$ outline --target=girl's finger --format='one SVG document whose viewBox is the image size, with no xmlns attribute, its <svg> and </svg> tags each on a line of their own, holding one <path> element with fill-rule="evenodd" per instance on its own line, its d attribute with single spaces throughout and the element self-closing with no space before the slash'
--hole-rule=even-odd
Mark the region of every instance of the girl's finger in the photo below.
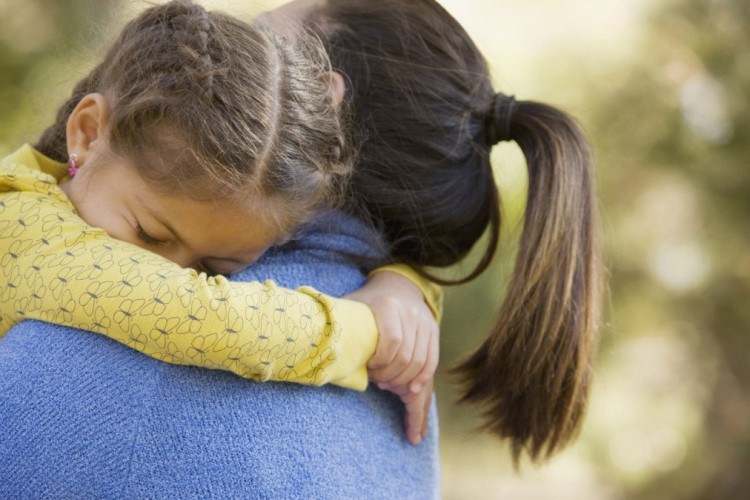
<svg viewBox="0 0 750 500">
<path fill-rule="evenodd" d="M 423 402 L 418 398 L 410 403 L 406 403 L 405 423 L 407 438 L 411 445 L 417 445 L 421 443 L 424 419 L 424 406 Z"/>
<path fill-rule="evenodd" d="M 404 366 L 403 370 L 390 380 L 390 385 L 405 386 L 411 382 L 424 368 L 429 355 L 429 348 L 432 336 L 431 334 L 430 323 L 426 328 L 422 322 L 418 328 L 415 337 L 412 357 L 408 364 Z"/>
<path fill-rule="evenodd" d="M 385 382 L 391 385 L 406 385 L 404 384 L 394 384 L 393 379 L 403 372 L 411 362 L 414 355 L 416 340 L 416 336 L 408 333 L 410 331 L 405 328 L 413 328 L 411 325 L 402 323 L 403 332 L 408 332 L 400 336 L 401 340 L 401 344 L 392 360 L 388 365 L 373 371 L 373 373 L 379 382 Z"/>
<path fill-rule="evenodd" d="M 439 335 L 438 328 L 436 328 L 430 333 L 427 357 L 423 368 L 409 383 L 409 388 L 411 392 L 416 393 L 420 392 L 423 387 L 433 378 L 437 368 L 439 360 Z"/>
<path fill-rule="evenodd" d="M 402 331 L 401 318 L 397 315 L 391 313 L 395 310 L 389 299 L 385 299 L 385 304 L 373 308 L 379 332 L 379 337 L 375 353 L 368 362 L 368 368 L 375 369 L 386 367 L 392 363 L 397 356 L 402 343 Z"/>
<path fill-rule="evenodd" d="M 423 415 L 424 415 L 422 427 L 422 437 L 426 437 L 428 433 L 429 417 L 429 411 L 431 403 L 432 397 L 432 384 L 431 382 L 426 386 L 424 387 L 425 395 L 423 399 Z"/>
</svg>

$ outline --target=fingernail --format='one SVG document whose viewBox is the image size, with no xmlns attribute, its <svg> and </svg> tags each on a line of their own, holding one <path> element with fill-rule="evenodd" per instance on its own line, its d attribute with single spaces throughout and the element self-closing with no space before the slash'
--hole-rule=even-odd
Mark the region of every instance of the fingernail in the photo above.
<svg viewBox="0 0 750 500">
<path fill-rule="evenodd" d="M 411 385 L 411 392 L 414 393 L 419 393 L 421 390 L 423 386 L 421 383 L 415 383 Z"/>
</svg>

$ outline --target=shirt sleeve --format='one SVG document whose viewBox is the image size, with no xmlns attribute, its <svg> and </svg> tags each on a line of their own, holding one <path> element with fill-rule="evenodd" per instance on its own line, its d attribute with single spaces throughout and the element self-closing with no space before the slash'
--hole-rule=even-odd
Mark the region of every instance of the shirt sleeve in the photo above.
<svg viewBox="0 0 750 500">
<path fill-rule="evenodd" d="M 307 286 L 294 291 L 276 286 L 272 281 L 240 283 L 182 268 L 148 251 L 110 237 L 102 230 L 89 226 L 59 200 L 34 192 L 13 192 L 0 195 L 0 265 L 0 335 L 22 319 L 36 319 L 100 333 L 152 357 L 171 363 L 227 370 L 244 377 L 260 381 L 285 381 L 311 385 L 333 384 L 362 391 L 367 387 L 366 362 L 374 353 L 378 335 L 376 324 L 369 307 L 361 303 L 328 297 Z"/>
<path fill-rule="evenodd" d="M 375 269 L 369 275 L 380 272 L 390 272 L 401 275 L 412 282 L 421 292 L 427 305 L 430 309 L 437 322 L 440 323 L 443 310 L 443 299 L 444 297 L 442 288 L 418 273 L 410 266 L 403 264 L 390 264 Z"/>
</svg>

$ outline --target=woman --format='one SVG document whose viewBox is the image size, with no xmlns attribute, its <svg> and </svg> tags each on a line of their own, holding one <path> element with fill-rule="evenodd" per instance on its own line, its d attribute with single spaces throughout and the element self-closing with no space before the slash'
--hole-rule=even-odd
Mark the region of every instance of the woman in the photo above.
<svg viewBox="0 0 750 500">
<path fill-rule="evenodd" d="M 353 212 L 380 230 L 387 242 L 389 258 L 418 268 L 453 265 L 466 255 L 486 230 L 489 243 L 475 270 L 457 281 L 434 280 L 448 285 L 471 281 L 489 267 L 500 237 L 501 207 L 490 158 L 492 147 L 500 141 L 515 141 L 526 158 L 529 185 L 524 222 L 514 269 L 494 324 L 484 342 L 454 370 L 464 382 L 464 401 L 478 404 L 483 411 L 485 429 L 509 442 L 516 463 L 524 453 L 535 462 L 549 457 L 575 439 L 584 419 L 600 312 L 601 269 L 592 157 L 586 139 L 575 121 L 560 109 L 540 102 L 519 100 L 494 90 L 484 58 L 462 26 L 434 0 L 329 0 L 323 1 L 297 0 L 271 16 L 271 21 L 284 24 L 292 33 L 295 19 L 320 33 L 335 69 L 347 79 L 347 99 L 357 131 L 365 137 L 351 183 Z"/>
<path fill-rule="evenodd" d="M 402 423 L 403 405 L 396 395 L 371 387 L 365 394 L 332 386 L 317 388 L 277 383 L 257 384 L 222 372 L 170 365 L 153 360 L 99 335 L 37 322 L 24 322 L 12 329 L 0 343 L 0 413 L 6 425 L 0 447 L 0 497 L 155 498 L 359 498 L 364 495 L 382 498 L 430 498 L 438 496 L 437 429 L 434 423 L 420 446 L 412 446 L 406 440 Z M 312 283 L 324 293 L 342 295 L 362 285 L 365 277 L 352 257 L 371 258 L 378 255 L 371 233 L 353 219 L 339 214 L 318 223 L 291 247 L 273 250 L 238 279 L 273 279 L 285 287 Z M 437 422 L 433 407 L 431 422 Z"/>
<path fill-rule="evenodd" d="M 504 311 L 531 311 L 532 325 L 554 336 L 518 336 L 521 342 L 508 342 L 502 335 L 482 347 L 463 369 L 473 380 L 466 398 L 487 403 L 494 417 L 490 429 L 511 440 L 516 458 L 524 449 L 533 458 L 544 458 L 571 440 L 579 428 L 586 399 L 592 336 L 596 326 L 598 273 L 590 158 L 578 128 L 564 115 L 546 106 L 498 98 L 491 89 L 483 59 L 459 25 L 432 0 L 375 2 L 360 0 L 320 3 L 301 0 L 282 12 L 287 21 L 301 20 L 318 27 L 328 43 L 335 69 L 343 74 L 357 129 L 363 134 L 362 160 L 352 184 L 351 216 L 339 214 L 317 224 L 296 245 L 277 249 L 241 277 L 257 279 L 270 275 L 285 287 L 307 282 L 332 295 L 353 290 L 364 278 L 359 263 L 371 260 L 396 260 L 418 265 L 450 265 L 464 256 L 488 226 L 492 229 L 491 244 L 472 279 L 489 264 L 499 232 L 497 194 L 488 160 L 491 146 L 500 139 L 516 139 L 529 160 L 531 189 L 520 258 Z M 250 384 L 223 374 L 159 364 L 101 338 L 72 331 L 53 331 L 43 324 L 23 324 L 9 333 L 0 348 L 0 405 L 15 412 L 7 430 L 25 463 L 11 465 L 38 488 L 23 491 L 59 494 L 139 496 L 189 496 L 434 498 L 440 494 L 434 407 L 428 437 L 417 447 L 408 446 L 401 431 L 402 408 L 395 396 L 371 387 L 364 395 L 333 388 L 313 389 L 275 384 Z M 429 71 L 430 79 L 407 80 L 381 61 L 403 61 L 404 68 L 443 69 Z M 20 358 L 20 344 L 31 342 L 41 360 Z M 441 64 L 411 64 L 411 50 Z M 387 57 L 367 50 L 374 48 L 394 52 Z M 518 353 L 533 352 L 537 359 L 519 358 Z M 9 452 L 0 452 L 0 464 L 8 463 Z M 370 92 L 376 89 L 383 94 L 377 101 Z M 71 358 L 75 350 L 87 363 Z M 385 235 L 374 238 L 371 227 Z M 499 389 L 487 380 L 501 381 Z M 275 432 L 278 441 L 265 438 Z"/>
<path fill-rule="evenodd" d="M 417 448 L 407 443 L 402 422 L 403 406 L 397 397 L 373 390 L 373 397 L 327 387 L 308 391 L 282 385 L 258 385 L 216 372 L 185 370 L 139 357 L 128 349 L 84 332 L 28 321 L 9 333 L 0 344 L 0 369 L 7 375 L 1 387 L 0 413 L 9 426 L 0 446 L 0 497 L 53 496 L 113 497 L 235 495 L 277 497 L 355 495 L 365 484 L 361 477 L 370 477 L 373 492 L 381 478 L 371 471 L 384 471 L 395 465 L 421 461 L 431 470 L 433 465 L 417 457 L 434 446 L 434 442 Z M 385 255 L 378 254 L 373 235 L 350 219 L 331 217 L 318 232 L 326 238 L 323 246 L 313 230 L 288 252 L 278 251 L 238 279 L 273 278 L 278 282 L 315 285 L 342 296 L 365 282 L 360 263 L 385 261 Z M 351 460 L 360 450 L 371 448 L 380 450 L 374 457 Z M 342 475 L 344 463 L 361 463 L 356 473 Z M 372 415 L 378 416 L 364 433 L 361 426 Z M 370 429 L 380 442 L 367 444 Z M 426 474 L 419 474 L 420 481 L 413 491 L 424 491 L 421 485 Z M 409 490 L 393 483 L 395 495 Z M 402 475 L 402 471 L 393 469 L 392 476 Z"/>
</svg>

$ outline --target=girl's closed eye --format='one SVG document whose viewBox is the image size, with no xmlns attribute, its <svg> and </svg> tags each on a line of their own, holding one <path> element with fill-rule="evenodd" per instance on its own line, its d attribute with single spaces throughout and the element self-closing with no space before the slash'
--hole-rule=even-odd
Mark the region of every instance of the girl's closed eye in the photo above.
<svg viewBox="0 0 750 500">
<path fill-rule="evenodd" d="M 135 228 L 137 237 L 143 242 L 151 246 L 159 246 L 165 244 L 166 242 L 153 237 L 146 232 L 139 222 L 136 222 Z"/>
</svg>

